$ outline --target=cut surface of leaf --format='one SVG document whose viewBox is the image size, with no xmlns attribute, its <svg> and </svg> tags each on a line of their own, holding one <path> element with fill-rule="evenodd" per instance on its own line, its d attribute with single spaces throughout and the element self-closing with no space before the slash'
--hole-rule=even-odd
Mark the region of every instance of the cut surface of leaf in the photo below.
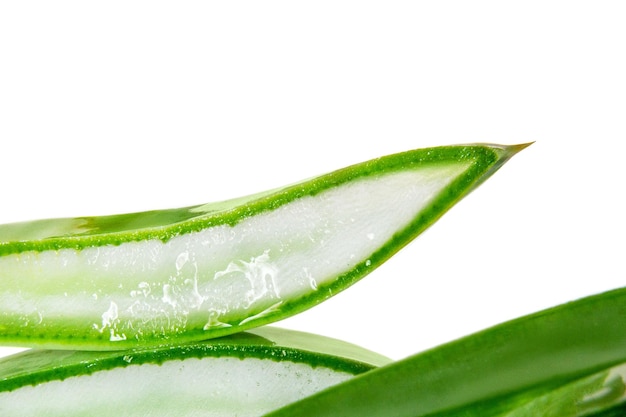
<svg viewBox="0 0 626 417">
<path fill-rule="evenodd" d="M 125 349 L 135 345 L 158 344 L 171 340 L 190 341 L 226 335 L 275 321 L 313 306 L 362 278 L 418 235 L 524 146 L 466 145 L 416 150 L 368 161 L 291 186 L 225 202 L 178 209 L 112 216 L 45 220 L 0 226 L 0 341 L 5 344 L 84 349 Z"/>
<path fill-rule="evenodd" d="M 559 417 L 575 417 L 611 415 L 622 416 L 626 414 L 614 414 L 617 410 L 623 413 L 626 405 L 626 364 L 621 364 L 574 381 L 559 387 L 543 395 L 538 396 L 516 408 L 501 415 L 501 417 L 530 417 L 544 415 Z"/>
<path fill-rule="evenodd" d="M 350 416 L 374 415 L 382 417 L 419 416 L 456 417 L 528 416 L 547 415 L 557 417 L 591 415 L 609 415 L 617 409 L 623 410 L 625 368 L 619 365 L 626 362 L 626 322 L 624 318 L 626 302 L 626 287 L 575 301 L 508 322 L 377 369 L 269 414 L 273 417 L 333 415 Z"/>
<path fill-rule="evenodd" d="M 274 328 L 260 328 L 252 331 L 216 339 L 206 342 L 139 350 L 95 352 L 60 350 L 31 350 L 0 360 L 0 414 L 10 416 L 160 416 L 257 416 L 390 361 L 384 357 L 350 344 L 320 336 Z"/>
</svg>

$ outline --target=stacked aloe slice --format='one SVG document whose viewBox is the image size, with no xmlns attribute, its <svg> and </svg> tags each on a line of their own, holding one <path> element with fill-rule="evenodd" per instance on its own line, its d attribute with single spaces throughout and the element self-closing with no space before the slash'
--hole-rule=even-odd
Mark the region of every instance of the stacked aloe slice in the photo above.
<svg viewBox="0 0 626 417">
<path fill-rule="evenodd" d="M 274 328 L 266 327 L 208 341 L 117 351 L 31 350 L 0 360 L 0 410 L 4 416 L 253 416 L 268 412 L 389 362 L 386 358 L 350 344 L 320 336 Z"/>
<path fill-rule="evenodd" d="M 391 257 L 497 170 L 525 145 L 506 146 L 476 144 L 415 150 L 372 160 L 287 187 L 224 202 L 176 209 L 110 216 L 44 220 L 0 226 L 0 343 L 34 349 L 0 360 L 0 411 L 2 415 L 179 416 L 339 415 L 418 416 L 534 416 L 622 415 L 626 351 L 626 293 L 618 291 L 586 299 L 507 323 L 395 363 L 374 353 L 340 341 L 264 326 L 309 308 L 355 283 Z"/>
</svg>

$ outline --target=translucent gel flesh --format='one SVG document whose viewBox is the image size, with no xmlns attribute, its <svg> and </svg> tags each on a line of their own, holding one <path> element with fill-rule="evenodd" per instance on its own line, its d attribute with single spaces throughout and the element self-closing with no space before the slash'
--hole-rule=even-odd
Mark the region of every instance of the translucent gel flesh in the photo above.
<svg viewBox="0 0 626 417">
<path fill-rule="evenodd" d="M 41 384 L 36 386 L 26 386 L 11 392 L 0 392 L 0 414 L 8 416 L 55 416 L 64 417 L 94 415 L 101 417 L 138 416 L 188 417 L 201 416 L 258 416 L 286 404 L 348 379 L 353 375 L 323 367 L 313 368 L 307 364 L 294 362 L 257 359 L 221 358 L 186 359 L 182 361 L 169 361 L 159 365 L 150 364 L 132 365 L 132 355 L 125 359 L 131 366 Z"/>
<path fill-rule="evenodd" d="M 0 302 L 4 311 L 0 326 L 57 326 L 61 323 L 82 326 L 82 332 L 100 334 L 112 341 L 180 333 L 192 328 L 206 330 L 260 317 L 280 307 L 283 302 L 309 294 L 360 264 L 370 265 L 369 257 L 409 223 L 443 189 L 455 178 L 467 169 L 468 164 L 458 162 L 356 180 L 309 197 L 304 197 L 273 210 L 244 219 L 234 226 L 223 225 L 175 237 L 166 242 L 151 240 L 124 243 L 117 246 L 90 247 L 79 251 L 69 249 L 8 255 L 0 258 Z"/>
</svg>

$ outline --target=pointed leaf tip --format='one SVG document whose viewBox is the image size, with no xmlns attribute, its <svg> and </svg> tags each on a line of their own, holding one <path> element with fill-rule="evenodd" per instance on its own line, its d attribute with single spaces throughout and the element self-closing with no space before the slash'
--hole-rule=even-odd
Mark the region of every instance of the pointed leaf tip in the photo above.
<svg viewBox="0 0 626 417">
<path fill-rule="evenodd" d="M 518 144 L 507 145 L 495 144 L 486 144 L 484 145 L 496 150 L 499 154 L 502 159 L 507 160 L 524 149 L 535 143 L 535 141 L 531 142 L 524 143 Z"/>
<path fill-rule="evenodd" d="M 487 144 L 476 144 L 479 146 L 483 146 L 490 149 L 494 152 L 497 158 L 495 162 L 475 184 L 473 185 L 472 190 L 476 188 L 483 183 L 497 171 L 515 155 L 522 150 L 533 144 L 535 142 L 530 142 L 526 143 L 513 145 Z"/>
<path fill-rule="evenodd" d="M 535 143 L 535 141 L 531 141 L 533 142 L 529 142 L 520 144 L 512 145 L 508 145 L 507 147 L 510 153 L 513 155 L 517 153 Z"/>
</svg>

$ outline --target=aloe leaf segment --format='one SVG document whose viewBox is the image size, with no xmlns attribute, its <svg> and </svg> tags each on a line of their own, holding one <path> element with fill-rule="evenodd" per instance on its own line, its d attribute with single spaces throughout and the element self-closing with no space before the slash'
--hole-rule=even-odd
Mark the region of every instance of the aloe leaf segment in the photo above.
<svg viewBox="0 0 626 417">
<path fill-rule="evenodd" d="M 279 329 L 261 328 L 248 333 L 242 333 L 201 343 L 135 350 L 96 352 L 60 350 L 31 350 L 0 360 L 0 414 L 5 415 L 36 416 L 166 416 L 221 416 L 225 415 L 256 416 L 369 370 L 380 364 L 389 363 L 388 359 L 350 344 L 320 336 Z M 348 354 L 334 355 L 344 351 Z"/>
<path fill-rule="evenodd" d="M 446 211 L 524 146 L 466 145 L 415 150 L 369 161 L 284 188 L 226 202 L 185 208 L 114 216 L 48 220 L 0 226 L 0 341 L 5 344 L 84 349 L 125 349 L 133 346 L 199 340 L 233 333 L 281 319 L 313 306 L 365 276 L 436 221 Z"/>
<path fill-rule="evenodd" d="M 541 402 L 561 405 L 566 408 L 572 406 L 572 400 L 577 394 L 583 403 L 576 404 L 581 414 L 544 414 L 558 416 L 574 416 L 606 412 L 622 405 L 625 383 L 622 363 L 626 362 L 626 323 L 624 309 L 626 302 L 626 288 L 572 302 L 500 325 L 375 370 L 270 414 L 275 417 L 328 415 L 355 416 L 367 414 L 379 416 L 444 416 L 449 417 L 532 416 L 543 407 Z M 604 411 L 594 409 L 599 404 L 607 407 Z"/>
</svg>

